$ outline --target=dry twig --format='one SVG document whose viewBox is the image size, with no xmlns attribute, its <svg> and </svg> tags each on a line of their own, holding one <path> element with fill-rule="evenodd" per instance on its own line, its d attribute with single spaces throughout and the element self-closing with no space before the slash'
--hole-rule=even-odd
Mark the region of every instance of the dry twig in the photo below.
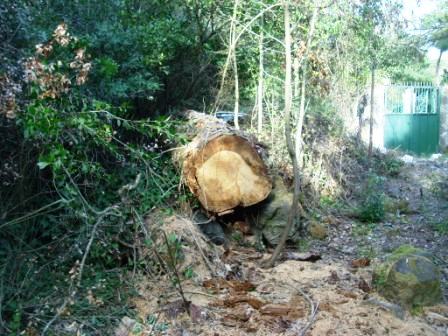
<svg viewBox="0 0 448 336">
<path fill-rule="evenodd" d="M 318 311 L 319 303 L 317 300 L 315 304 L 313 301 L 303 290 L 297 287 L 290 285 L 289 286 L 300 293 L 306 300 L 309 303 L 310 307 L 310 312 L 309 319 L 306 325 L 302 328 L 298 334 L 300 336 L 304 336 L 313 323 L 316 317 Z"/>
</svg>

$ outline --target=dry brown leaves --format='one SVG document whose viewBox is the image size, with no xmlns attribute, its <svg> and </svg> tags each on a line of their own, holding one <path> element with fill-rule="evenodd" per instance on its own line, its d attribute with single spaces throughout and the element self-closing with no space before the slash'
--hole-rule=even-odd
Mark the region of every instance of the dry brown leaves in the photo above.
<svg viewBox="0 0 448 336">
<path fill-rule="evenodd" d="M 14 119 L 16 116 L 16 94 L 21 91 L 21 86 L 11 80 L 8 75 L 2 75 L 0 78 L 0 114 L 4 114 L 8 119 Z"/>
<path fill-rule="evenodd" d="M 351 261 L 351 267 L 356 268 L 361 268 L 369 266 L 371 261 L 370 260 L 369 258 L 360 258 Z"/>
<path fill-rule="evenodd" d="M 368 293 L 372 291 L 372 289 L 371 287 L 365 279 L 361 277 L 358 283 L 358 288 L 362 290 L 363 292 Z"/>
<path fill-rule="evenodd" d="M 257 310 L 261 308 L 265 305 L 265 303 L 259 299 L 255 298 L 254 296 L 248 295 L 236 295 L 234 296 L 230 296 L 226 298 L 221 300 L 217 300 L 211 304 L 212 306 L 219 307 L 227 307 L 232 308 L 236 306 L 240 303 L 246 303 L 248 304 L 252 307 Z"/>
<path fill-rule="evenodd" d="M 228 280 L 220 278 L 204 281 L 203 286 L 208 289 L 216 293 L 221 292 L 227 293 L 225 297 L 216 300 L 208 305 L 220 309 L 221 322 L 225 325 L 231 327 L 237 327 L 248 332 L 252 332 L 257 330 L 261 327 L 265 328 L 273 333 L 278 333 L 283 332 L 290 327 L 292 323 L 306 316 L 306 305 L 302 297 L 294 296 L 287 302 L 269 302 L 256 296 L 262 293 L 271 293 L 275 288 L 266 291 L 264 287 L 259 290 L 255 291 L 256 287 L 253 283 L 248 281 Z M 249 294 L 248 291 L 253 291 L 253 294 Z"/>
<path fill-rule="evenodd" d="M 28 59 L 24 62 L 25 74 L 25 80 L 37 84 L 41 91 L 40 98 L 57 98 L 64 93 L 68 92 L 72 83 L 69 77 L 74 75 L 76 84 L 81 85 L 85 83 L 91 68 L 91 63 L 87 61 L 87 57 L 85 53 L 85 49 L 78 49 L 75 51 L 74 60 L 66 64 L 60 60 L 48 62 L 48 60 L 54 50 L 54 46 L 57 44 L 64 47 L 68 46 L 71 42 L 76 41 L 75 37 L 70 36 L 67 30 L 67 25 L 63 22 L 54 30 L 52 40 L 44 44 L 40 44 L 36 45 L 36 49 L 35 56 Z M 67 73 L 67 68 L 74 70 L 75 74 Z"/>
<path fill-rule="evenodd" d="M 254 290 L 257 287 L 249 281 L 228 280 L 221 278 L 215 278 L 213 279 L 208 279 L 203 282 L 203 287 L 213 291 L 213 292 L 217 293 L 224 289 L 227 289 L 234 293 L 246 292 Z"/>
</svg>

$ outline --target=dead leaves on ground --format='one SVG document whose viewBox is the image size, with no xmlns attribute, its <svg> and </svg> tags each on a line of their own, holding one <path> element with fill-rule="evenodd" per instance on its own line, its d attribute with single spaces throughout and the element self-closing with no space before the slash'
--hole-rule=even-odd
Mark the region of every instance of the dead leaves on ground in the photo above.
<svg viewBox="0 0 448 336">
<path fill-rule="evenodd" d="M 370 260 L 369 258 L 358 258 L 360 259 L 356 259 L 352 260 L 351 265 L 351 267 L 356 268 L 363 268 L 369 266 L 371 261 Z"/>
<path fill-rule="evenodd" d="M 359 280 L 358 284 L 358 288 L 362 290 L 362 291 L 366 293 L 370 293 L 372 290 L 371 286 L 368 283 L 365 279 L 361 277 Z"/>
<path fill-rule="evenodd" d="M 246 303 L 252 307 L 253 308 L 258 310 L 263 307 L 265 303 L 259 299 L 255 298 L 254 296 L 248 295 L 239 295 L 235 296 L 229 296 L 226 298 L 221 300 L 217 300 L 211 304 L 211 306 L 220 307 L 235 308 L 238 304 L 242 303 Z"/>
<path fill-rule="evenodd" d="M 221 290 L 226 289 L 232 292 L 246 292 L 254 290 L 256 287 L 254 284 L 248 281 L 228 280 L 221 278 L 215 278 L 213 279 L 208 279 L 203 282 L 203 287 L 208 289 L 216 293 L 220 292 Z"/>
<path fill-rule="evenodd" d="M 298 306 L 291 303 L 266 303 L 254 297 L 248 296 L 225 298 L 226 308 L 232 308 L 225 310 L 221 320 L 223 324 L 227 326 L 238 327 L 249 332 L 255 331 L 261 327 L 271 330 L 273 332 L 283 332 L 288 328 L 297 320 L 306 316 L 306 310 L 304 306 Z"/>
<path fill-rule="evenodd" d="M 306 305 L 302 298 L 298 296 L 293 296 L 289 302 L 269 302 L 256 296 L 264 292 L 262 287 L 260 292 L 255 292 L 256 286 L 249 281 L 227 280 L 218 278 L 204 281 L 203 286 L 208 289 L 216 293 L 222 291 L 227 292 L 225 297 L 216 300 L 208 305 L 216 308 L 221 309 L 221 320 L 224 325 L 234 327 L 239 327 L 249 332 L 257 330 L 261 325 L 273 331 L 279 332 L 283 332 L 295 321 L 306 316 Z M 255 291 L 251 295 L 249 291 Z"/>
</svg>

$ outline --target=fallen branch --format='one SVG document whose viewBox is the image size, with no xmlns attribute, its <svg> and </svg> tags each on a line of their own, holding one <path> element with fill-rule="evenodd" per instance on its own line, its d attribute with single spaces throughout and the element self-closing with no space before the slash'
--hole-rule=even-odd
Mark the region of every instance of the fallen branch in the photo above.
<svg viewBox="0 0 448 336">
<path fill-rule="evenodd" d="M 317 300 L 315 304 L 313 301 L 303 290 L 297 287 L 290 285 L 289 286 L 300 293 L 306 300 L 309 304 L 311 309 L 310 308 L 310 312 L 308 322 L 299 332 L 298 335 L 300 336 L 304 336 L 308 330 L 312 325 L 316 317 L 318 311 L 319 303 Z"/>
<path fill-rule="evenodd" d="M 56 310 L 56 314 L 53 317 L 45 326 L 42 331 L 41 336 L 44 336 L 47 332 L 51 326 L 60 316 L 64 311 L 67 305 L 73 300 L 77 293 L 77 289 L 75 289 L 64 301 L 62 305 Z"/>
<path fill-rule="evenodd" d="M 79 287 L 81 284 L 82 276 L 86 260 L 89 253 L 97 230 L 101 222 L 103 221 L 104 217 L 105 217 L 113 213 L 113 211 L 117 209 L 119 205 L 114 205 L 107 208 L 101 212 L 92 230 L 90 239 L 89 240 L 81 262 L 78 275 L 78 279 L 77 286 Z"/>
</svg>

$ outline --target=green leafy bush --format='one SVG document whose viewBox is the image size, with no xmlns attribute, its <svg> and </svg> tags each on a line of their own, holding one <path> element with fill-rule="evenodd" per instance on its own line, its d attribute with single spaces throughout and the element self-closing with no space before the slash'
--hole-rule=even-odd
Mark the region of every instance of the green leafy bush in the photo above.
<svg viewBox="0 0 448 336">
<path fill-rule="evenodd" d="M 370 222 L 368 223 L 378 222 L 384 219 L 385 215 L 385 196 L 383 191 L 383 187 L 384 179 L 381 177 L 373 174 L 368 177 L 367 185 L 363 193 L 364 197 L 358 210 L 358 215 L 360 220 L 364 222 Z"/>
<path fill-rule="evenodd" d="M 376 160 L 375 161 L 376 169 L 382 174 L 393 177 L 398 176 L 404 164 L 404 162 L 396 157 L 394 154 L 387 154 L 374 159 Z"/>
<path fill-rule="evenodd" d="M 448 220 L 443 220 L 441 221 L 433 224 L 433 226 L 434 230 L 438 232 L 443 235 L 448 235 Z"/>
<path fill-rule="evenodd" d="M 1 204 L 0 237 L 0 272 L 4 278 L 2 316 L 7 322 L 8 333 L 22 330 L 26 321 L 31 317 L 33 321 L 48 321 L 68 296 L 73 302 L 69 310 L 73 314 L 80 314 L 80 320 L 87 319 L 90 315 L 99 317 L 92 324 L 98 327 L 111 324 L 103 316 L 117 313 L 117 308 L 126 309 L 126 304 L 116 302 L 116 289 L 130 290 L 124 285 L 121 267 L 135 267 L 126 242 L 131 241 L 141 233 L 145 213 L 175 196 L 174 192 L 178 182 L 178 176 L 171 162 L 171 157 L 162 153 L 173 144 L 183 140 L 177 133 L 177 124 L 166 117 L 154 120 L 130 118 L 131 114 L 126 108 L 90 98 L 85 92 L 92 66 L 98 63 L 90 57 L 84 42 L 70 35 L 66 25 L 60 24 L 48 42 L 37 46 L 35 55 L 24 62 L 28 81 L 27 104 L 14 118 L 21 135 L 16 137 L 22 142 L 21 161 L 26 169 L 20 169 L 19 183 L 9 192 L 5 187 L 1 191 L 9 201 Z M 97 287 L 96 296 L 104 305 L 84 300 L 90 287 Z M 104 71 L 113 76 L 113 61 L 102 61 Z M 40 307 L 46 305 L 42 309 L 25 313 L 24 306 Z M 69 294 L 69 287 L 76 287 L 75 295 Z M 121 291 L 120 296 L 124 299 L 127 294 Z M 34 181 L 26 186 L 27 180 Z"/>
</svg>

